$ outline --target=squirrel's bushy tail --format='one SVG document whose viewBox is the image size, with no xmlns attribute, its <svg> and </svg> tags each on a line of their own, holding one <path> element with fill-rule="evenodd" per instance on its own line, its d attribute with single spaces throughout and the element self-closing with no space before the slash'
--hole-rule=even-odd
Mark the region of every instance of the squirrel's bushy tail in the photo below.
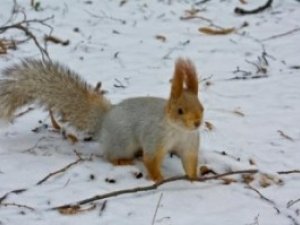
<svg viewBox="0 0 300 225">
<path fill-rule="evenodd" d="M 65 120 L 78 129 L 84 131 L 94 132 L 99 124 L 104 113 L 110 109 L 111 105 L 107 99 L 96 90 L 79 77 L 79 75 L 58 63 L 48 62 L 43 62 L 38 60 L 26 59 L 20 63 L 12 65 L 3 71 L 0 80 L 0 118 L 8 119 L 12 119 L 15 111 L 19 108 L 28 104 L 36 102 L 50 110 L 61 115 Z"/>
</svg>

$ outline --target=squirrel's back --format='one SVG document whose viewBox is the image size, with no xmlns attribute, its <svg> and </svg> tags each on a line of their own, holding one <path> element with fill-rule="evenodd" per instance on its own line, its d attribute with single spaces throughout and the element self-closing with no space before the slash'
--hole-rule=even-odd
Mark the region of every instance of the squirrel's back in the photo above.
<svg viewBox="0 0 300 225">
<path fill-rule="evenodd" d="M 102 125 L 98 135 L 106 158 L 110 159 L 117 158 L 121 155 L 126 158 L 130 158 L 134 153 L 139 151 L 141 148 L 145 148 L 149 144 L 151 145 L 155 143 L 158 138 L 162 137 L 162 135 L 166 126 L 165 116 L 164 112 L 167 101 L 163 98 L 149 97 L 136 97 L 127 99 L 113 106 L 109 112 L 104 117 Z M 151 138 L 151 142 L 147 141 Z"/>
<path fill-rule="evenodd" d="M 116 126 L 120 123 L 123 124 L 128 123 L 132 130 L 137 127 L 136 123 L 140 126 L 151 126 L 151 124 L 163 121 L 165 116 L 164 111 L 166 104 L 166 100 L 162 98 L 152 97 L 134 97 L 136 98 L 131 98 L 124 100 L 118 104 L 113 106 L 109 112 L 105 115 L 104 119 L 105 123 L 109 124 L 109 126 L 116 124 Z M 117 121 L 118 123 L 112 123 L 112 121 Z"/>
<path fill-rule="evenodd" d="M 81 130 L 93 132 L 97 127 L 101 116 L 110 109 L 110 104 L 105 98 L 79 77 L 79 75 L 61 64 L 53 62 L 43 62 L 39 60 L 27 59 L 18 64 L 15 64 L 9 67 L 2 72 L 2 76 L 0 80 L 0 118 L 12 119 L 15 111 L 19 108 L 28 104 L 35 102 L 58 114 L 75 127 Z"/>
</svg>

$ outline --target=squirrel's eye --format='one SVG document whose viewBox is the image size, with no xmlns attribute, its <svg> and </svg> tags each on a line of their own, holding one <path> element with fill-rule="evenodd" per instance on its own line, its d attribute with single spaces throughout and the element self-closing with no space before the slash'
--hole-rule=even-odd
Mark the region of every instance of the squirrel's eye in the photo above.
<svg viewBox="0 0 300 225">
<path fill-rule="evenodd" d="M 179 115 L 183 115 L 184 113 L 183 109 L 182 108 L 178 108 L 177 112 L 178 112 Z"/>
</svg>

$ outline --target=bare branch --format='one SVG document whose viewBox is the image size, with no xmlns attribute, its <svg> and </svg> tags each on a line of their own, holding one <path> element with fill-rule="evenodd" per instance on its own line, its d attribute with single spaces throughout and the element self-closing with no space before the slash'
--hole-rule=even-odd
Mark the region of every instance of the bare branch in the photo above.
<svg viewBox="0 0 300 225">
<path fill-rule="evenodd" d="M 8 192 L 1 197 L 0 198 L 0 205 L 6 198 L 7 200 L 7 197 L 11 194 L 18 194 L 23 192 L 27 190 L 28 189 L 19 189 L 15 190 Z"/>
<path fill-rule="evenodd" d="M 105 200 L 102 204 L 100 208 L 99 216 L 100 215 L 101 216 L 106 208 L 107 204 L 107 200 Z"/>
<path fill-rule="evenodd" d="M 269 37 L 265 38 L 260 41 L 264 42 L 270 40 L 275 39 L 289 35 L 300 31 L 300 27 L 293 29 L 289 31 L 275 35 L 273 35 Z"/>
<path fill-rule="evenodd" d="M 91 16 L 95 18 L 104 19 L 108 19 L 114 21 L 120 22 L 122 24 L 126 24 L 126 20 L 120 19 L 121 18 L 117 18 L 110 16 L 109 16 L 103 11 L 101 11 L 102 15 L 98 15 L 91 12 L 87 10 L 85 10 L 87 14 L 88 13 Z"/>
<path fill-rule="evenodd" d="M 260 197 L 260 198 L 269 203 L 273 205 L 274 206 L 275 204 L 276 203 L 272 200 L 271 200 L 263 195 L 263 194 L 253 187 L 249 185 L 248 184 L 247 188 L 256 192 Z M 276 209 L 277 213 L 280 213 L 280 210 L 276 207 L 273 207 Z"/>
<path fill-rule="evenodd" d="M 26 110 L 21 112 L 16 115 L 15 114 L 15 118 L 21 117 L 22 116 L 32 111 L 33 110 L 35 109 L 32 107 L 28 107 Z"/>
<path fill-rule="evenodd" d="M 68 204 L 63 205 L 51 208 L 51 210 L 57 210 L 61 208 L 65 208 L 72 207 L 75 205 L 82 205 L 96 201 L 109 198 L 118 196 L 131 193 L 143 192 L 151 190 L 154 190 L 166 183 L 182 180 L 186 181 L 190 181 L 190 179 L 186 176 L 174 176 L 176 177 L 171 177 L 154 184 L 142 187 L 138 187 L 127 189 L 115 191 L 100 195 L 96 195 L 92 197 L 85 199 L 79 201 L 74 203 Z M 241 174 L 253 174 L 258 172 L 258 170 L 254 169 L 252 170 L 248 170 L 234 171 L 216 175 L 204 177 L 200 177 L 196 180 L 193 181 L 197 182 L 202 182 L 210 180 L 216 180 L 230 175 Z"/>
<path fill-rule="evenodd" d="M 294 141 L 295 140 L 286 134 L 281 130 L 277 130 L 277 131 L 279 134 L 281 136 L 286 139 L 290 141 Z"/>
<path fill-rule="evenodd" d="M 166 179 L 154 184 L 142 187 L 138 187 L 115 191 L 104 194 L 97 195 L 78 201 L 74 203 L 65 204 L 60 206 L 50 208 L 50 210 L 58 210 L 61 208 L 66 208 L 83 205 L 89 203 L 96 201 L 110 198 L 118 196 L 132 193 L 143 192 L 157 189 L 161 186 L 167 183 L 168 183 L 181 180 L 182 181 L 191 181 L 187 176 L 175 176 Z M 222 179 L 227 176 L 241 174 L 254 174 L 259 173 L 259 170 L 255 169 L 248 169 L 250 170 L 245 170 L 233 171 L 215 175 L 207 176 L 202 176 L 192 181 L 194 182 L 204 182 L 210 180 L 215 180 Z M 289 171 L 283 171 L 277 173 L 279 174 L 288 174 L 297 173 L 300 171 L 296 170 L 293 170 Z"/>
<path fill-rule="evenodd" d="M 2 206 L 6 207 L 13 206 L 20 208 L 23 208 L 28 209 L 32 211 L 36 211 L 35 210 L 33 207 L 21 204 L 13 203 L 0 203 L 0 208 Z"/>
<path fill-rule="evenodd" d="M 289 171 L 282 171 L 276 172 L 281 175 L 286 175 L 291 174 L 300 173 L 300 170 L 291 170 Z"/>
<path fill-rule="evenodd" d="M 195 3 L 195 5 L 199 5 L 209 2 L 211 0 L 202 0 L 200 1 Z"/>
<path fill-rule="evenodd" d="M 25 35 L 29 37 L 27 40 L 32 40 L 39 50 L 41 52 L 43 60 L 50 60 L 50 58 L 46 47 L 46 43 L 45 42 L 45 47 L 42 46 L 37 39 L 37 38 L 34 34 L 30 29 L 30 25 L 35 23 L 40 24 L 49 28 L 50 30 L 50 35 L 52 34 L 53 28 L 45 22 L 47 21 L 54 18 L 54 16 L 49 17 L 42 19 L 35 19 L 27 20 L 26 14 L 23 11 L 19 10 L 16 1 L 13 2 L 16 4 L 14 4 L 11 17 L 8 20 L 5 24 L 5 25 L 0 27 L 0 33 L 3 33 L 11 29 L 16 29 L 21 31 L 25 33 Z M 23 20 L 22 20 L 18 22 L 7 25 L 9 23 L 13 20 L 14 16 L 18 14 L 16 13 L 22 13 L 23 15 Z"/>
<path fill-rule="evenodd" d="M 291 215 L 285 212 L 282 212 L 277 205 L 276 202 L 270 199 L 263 195 L 263 194 L 253 187 L 249 185 L 246 187 L 249 188 L 249 189 L 254 191 L 258 194 L 261 199 L 267 202 L 276 210 L 277 214 L 280 214 L 284 216 L 289 219 L 292 223 L 294 225 L 299 225 L 299 224 L 296 218 L 295 218 Z"/>
<path fill-rule="evenodd" d="M 299 202 L 300 202 L 300 198 L 296 200 L 290 200 L 287 204 L 287 208 L 289 208 L 295 204 Z"/>
<path fill-rule="evenodd" d="M 19 11 L 19 5 L 18 5 L 16 0 L 13 0 L 13 7 L 12 7 L 10 16 L 7 20 L 2 26 L 6 26 L 5 25 L 10 23 L 14 18 Z"/>
<path fill-rule="evenodd" d="M 83 161 L 85 159 L 81 158 L 81 157 L 75 149 L 75 153 L 78 158 L 77 160 L 71 163 L 70 163 L 64 167 L 56 171 L 50 173 L 42 179 L 36 183 L 36 185 L 40 185 L 47 181 L 47 180 L 53 176 L 64 172 L 75 165 Z"/>
</svg>

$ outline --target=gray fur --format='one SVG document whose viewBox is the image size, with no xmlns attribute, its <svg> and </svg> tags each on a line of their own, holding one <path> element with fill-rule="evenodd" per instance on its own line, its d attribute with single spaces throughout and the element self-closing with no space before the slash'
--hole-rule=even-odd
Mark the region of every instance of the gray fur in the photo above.
<svg viewBox="0 0 300 225">
<path fill-rule="evenodd" d="M 57 63 L 27 59 L 19 64 L 15 64 L 3 71 L 3 76 L 0 80 L 0 118 L 12 118 L 15 111 L 19 108 L 28 104 L 36 102 L 50 110 L 60 114 L 72 125 L 80 130 L 91 132 L 102 144 L 105 156 L 109 160 L 132 159 L 138 150 L 143 150 L 144 155 L 151 158 L 158 157 L 162 158 L 164 154 L 170 151 L 176 151 L 181 158 L 186 171 L 190 177 L 195 177 L 198 157 L 199 141 L 199 132 L 197 128 L 202 120 L 203 108 L 198 99 L 196 91 L 198 84 L 195 68 L 190 61 L 181 59 L 177 60 L 172 88 L 174 96 L 167 100 L 161 98 L 143 97 L 127 99 L 116 105 L 111 105 L 108 100 L 80 78 L 78 74 Z M 183 82 L 186 79 L 191 88 L 183 89 Z M 177 114 L 179 108 L 185 111 L 184 115 Z M 161 179 L 159 172 L 157 173 L 153 179 Z M 189 80 L 183 77 L 189 76 Z"/>
<path fill-rule="evenodd" d="M 198 151 L 199 139 L 199 135 L 198 130 L 190 131 L 177 127 L 168 120 L 164 111 L 167 103 L 166 99 L 150 97 L 140 97 L 125 100 L 119 104 L 112 107 L 112 108 L 104 117 L 102 127 L 98 137 L 102 145 L 105 155 L 110 161 L 119 158 L 132 158 L 137 150 L 143 149 L 144 153 L 155 154 L 158 147 L 162 146 L 166 152 L 176 150 L 179 155 L 183 151 Z"/>
</svg>

